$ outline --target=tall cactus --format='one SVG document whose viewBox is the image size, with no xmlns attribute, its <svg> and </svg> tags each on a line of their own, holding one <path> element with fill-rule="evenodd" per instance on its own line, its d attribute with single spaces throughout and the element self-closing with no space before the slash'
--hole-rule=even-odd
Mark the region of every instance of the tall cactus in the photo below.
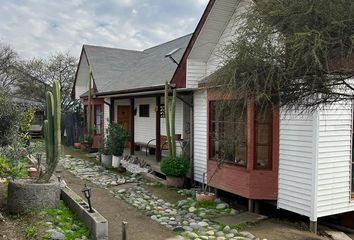
<svg viewBox="0 0 354 240">
<path fill-rule="evenodd" d="M 175 123 L 175 117 L 176 97 L 176 91 L 177 90 L 173 89 L 173 93 L 171 105 L 171 124 L 170 122 L 170 118 L 169 113 L 170 115 L 169 102 L 169 85 L 167 81 L 166 80 L 165 87 L 165 114 L 166 132 L 168 145 L 169 155 L 173 157 L 176 157 L 176 152 Z"/>
<path fill-rule="evenodd" d="M 45 145 L 47 157 L 47 167 L 45 173 L 39 179 L 48 182 L 53 174 L 58 163 L 61 153 L 61 100 L 60 85 L 58 81 L 54 81 L 53 88 L 52 92 L 48 91 L 46 92 L 47 112 L 47 120 L 44 121 L 44 125 Z"/>
<path fill-rule="evenodd" d="M 89 142 L 91 141 L 92 141 L 93 135 L 93 124 L 92 117 L 93 119 L 92 102 L 92 90 L 91 92 L 92 86 L 92 79 L 91 81 L 92 74 L 92 70 L 91 65 L 89 71 L 88 88 L 88 109 L 87 118 L 88 134 L 88 138 Z"/>
</svg>

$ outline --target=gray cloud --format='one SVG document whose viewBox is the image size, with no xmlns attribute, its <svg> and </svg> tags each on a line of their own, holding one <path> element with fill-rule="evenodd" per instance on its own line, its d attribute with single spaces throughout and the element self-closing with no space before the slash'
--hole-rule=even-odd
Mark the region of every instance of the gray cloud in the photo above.
<svg viewBox="0 0 354 240">
<path fill-rule="evenodd" d="M 63 0 L 59 1 L 31 0 L 0 0 L 0 41 L 12 45 L 22 57 L 29 58 L 38 56 L 45 57 L 57 51 L 70 51 L 74 56 L 78 56 L 83 43 L 138 50 L 146 48 L 189 33 L 193 31 L 206 5 L 208 0 L 103 0 Z"/>
</svg>

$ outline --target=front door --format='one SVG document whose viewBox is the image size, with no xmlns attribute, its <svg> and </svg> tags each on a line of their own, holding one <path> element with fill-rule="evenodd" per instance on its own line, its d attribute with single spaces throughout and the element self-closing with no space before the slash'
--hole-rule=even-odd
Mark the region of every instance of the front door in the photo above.
<svg viewBox="0 0 354 240">
<path fill-rule="evenodd" d="M 122 125 L 125 130 L 130 134 L 131 130 L 131 107 L 129 106 L 118 106 L 117 113 L 117 121 L 121 125 Z M 128 140 L 125 145 L 125 147 L 130 148 L 130 143 Z"/>
</svg>

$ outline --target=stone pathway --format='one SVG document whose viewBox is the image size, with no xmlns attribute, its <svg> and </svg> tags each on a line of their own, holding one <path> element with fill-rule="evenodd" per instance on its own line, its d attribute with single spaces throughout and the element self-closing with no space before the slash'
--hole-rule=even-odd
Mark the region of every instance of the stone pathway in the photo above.
<svg viewBox="0 0 354 240">
<path fill-rule="evenodd" d="M 231 226 L 217 223 L 212 220 L 217 217 L 225 215 L 231 215 L 238 214 L 236 210 L 228 208 L 228 205 L 218 200 L 213 207 L 208 206 L 204 207 L 200 207 L 192 197 L 180 201 L 175 204 L 172 204 L 164 200 L 159 198 L 145 189 L 143 185 L 156 184 L 147 182 L 137 174 L 129 176 L 121 176 L 111 171 L 106 170 L 102 167 L 90 162 L 83 160 L 71 158 L 62 159 L 63 166 L 73 174 L 81 179 L 90 181 L 99 187 L 107 190 L 113 194 L 116 198 L 121 199 L 142 211 L 154 221 L 167 228 L 175 232 L 179 239 L 210 240 L 225 240 L 258 239 L 249 232 L 238 231 L 237 226 Z M 182 189 L 181 194 L 190 193 Z M 114 187 L 120 184 L 119 189 Z M 124 183 L 129 183 L 131 184 L 121 185 Z"/>
</svg>

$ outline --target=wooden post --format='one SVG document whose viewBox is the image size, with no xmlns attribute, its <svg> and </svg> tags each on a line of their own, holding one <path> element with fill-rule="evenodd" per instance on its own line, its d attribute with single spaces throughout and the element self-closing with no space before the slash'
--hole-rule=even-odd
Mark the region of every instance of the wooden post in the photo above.
<svg viewBox="0 0 354 240">
<path fill-rule="evenodd" d="M 134 116 L 135 100 L 133 97 L 131 98 L 130 99 L 131 112 L 130 123 L 130 141 L 130 154 L 133 155 L 134 155 L 135 146 L 134 133 L 135 132 L 134 127 Z"/>
<path fill-rule="evenodd" d="M 114 111 L 115 103 L 114 105 L 115 101 L 115 98 L 111 98 L 110 110 L 109 114 L 110 118 L 110 123 L 114 122 Z"/>
<path fill-rule="evenodd" d="M 248 211 L 250 212 L 254 212 L 254 200 L 252 199 L 248 199 Z"/>
<path fill-rule="evenodd" d="M 155 152 L 156 157 L 156 161 L 159 162 L 160 162 L 161 158 L 161 122 L 160 109 L 161 107 L 160 96 L 157 96 L 156 99 L 156 154 Z"/>
<path fill-rule="evenodd" d="M 127 240 L 127 226 L 128 222 L 123 221 L 122 224 L 122 240 Z"/>
</svg>

